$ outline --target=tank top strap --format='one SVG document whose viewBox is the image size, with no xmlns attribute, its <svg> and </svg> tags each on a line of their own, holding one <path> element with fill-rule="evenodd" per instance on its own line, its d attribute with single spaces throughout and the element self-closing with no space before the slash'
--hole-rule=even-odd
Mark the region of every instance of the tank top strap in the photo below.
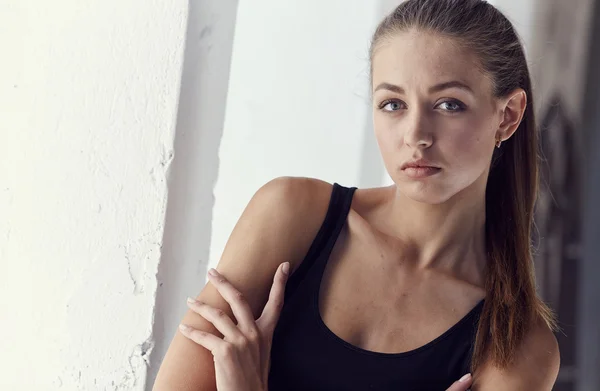
<svg viewBox="0 0 600 391">
<path fill-rule="evenodd" d="M 302 282 L 306 279 L 310 271 L 311 279 L 320 281 L 321 277 L 330 254 L 335 243 L 346 221 L 352 202 L 353 197 L 356 187 L 346 187 L 334 182 L 327 212 L 324 220 L 303 261 L 287 282 L 285 295 L 286 299 L 291 296 Z"/>
</svg>

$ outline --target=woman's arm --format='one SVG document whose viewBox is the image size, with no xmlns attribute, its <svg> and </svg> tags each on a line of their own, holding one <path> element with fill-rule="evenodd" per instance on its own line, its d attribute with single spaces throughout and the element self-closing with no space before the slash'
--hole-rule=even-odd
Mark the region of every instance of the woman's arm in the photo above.
<svg viewBox="0 0 600 391">
<path fill-rule="evenodd" d="M 273 180 L 258 190 L 242 214 L 227 243 L 217 268 L 243 295 L 250 306 L 255 317 L 259 316 L 266 302 L 276 269 L 283 262 L 290 262 L 292 272 L 299 265 L 322 224 L 326 213 L 331 191 L 331 184 L 314 179 L 285 177 Z M 182 335 L 177 331 L 160 367 L 154 386 L 153 391 L 212 391 L 216 390 L 213 358 L 210 352 Z M 208 283 L 196 299 L 224 311 L 233 319 L 233 315 L 230 307 L 217 291 L 213 285 Z M 192 311 L 187 311 L 182 322 L 196 329 L 205 331 L 221 337 L 213 325 Z"/>
<path fill-rule="evenodd" d="M 484 365 L 475 377 L 472 389 L 474 391 L 551 391 L 556 380 L 560 365 L 560 357 L 558 343 L 552 331 L 543 322 L 539 322 L 528 334 L 520 348 L 513 364 L 504 371 L 490 365 Z"/>
</svg>

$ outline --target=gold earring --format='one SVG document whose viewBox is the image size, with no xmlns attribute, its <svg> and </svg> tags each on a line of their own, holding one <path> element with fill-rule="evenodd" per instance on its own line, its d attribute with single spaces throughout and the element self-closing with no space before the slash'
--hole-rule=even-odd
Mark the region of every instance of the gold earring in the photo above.
<svg viewBox="0 0 600 391">
<path fill-rule="evenodd" d="M 496 144 L 495 144 L 497 148 L 500 148 L 502 141 L 499 137 L 496 141 Z"/>
</svg>

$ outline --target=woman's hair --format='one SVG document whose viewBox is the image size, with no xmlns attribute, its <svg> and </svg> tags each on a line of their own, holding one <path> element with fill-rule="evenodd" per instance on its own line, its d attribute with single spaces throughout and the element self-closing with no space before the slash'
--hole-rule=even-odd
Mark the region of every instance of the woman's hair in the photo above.
<svg viewBox="0 0 600 391">
<path fill-rule="evenodd" d="M 526 92 L 528 100 L 523 119 L 514 135 L 502 144 L 502 149 L 495 149 L 486 189 L 486 221 L 485 226 L 486 248 L 488 260 L 485 286 L 487 294 L 484 306 L 480 317 L 471 366 L 472 373 L 488 359 L 497 367 L 506 368 L 512 361 L 518 348 L 530 328 L 541 319 L 552 329 L 556 330 L 554 314 L 544 302 L 537 296 L 531 247 L 531 233 L 538 182 L 538 142 L 530 77 L 523 49 L 518 36 L 509 20 L 493 6 L 482 0 L 408 0 L 400 5 L 380 23 L 372 39 L 370 54 L 371 63 L 378 46 L 401 32 L 413 30 L 437 34 L 450 38 L 477 55 L 482 71 L 491 79 L 494 97 L 504 97 L 520 87 Z"/>
</svg>

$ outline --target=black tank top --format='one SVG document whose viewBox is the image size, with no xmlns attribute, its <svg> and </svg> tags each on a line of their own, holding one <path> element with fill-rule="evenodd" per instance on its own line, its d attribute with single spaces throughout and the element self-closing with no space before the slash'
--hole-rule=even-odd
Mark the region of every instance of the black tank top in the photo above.
<svg viewBox="0 0 600 391">
<path fill-rule="evenodd" d="M 269 375 L 269 391 L 316 390 L 386 390 L 403 391 L 424 390 L 431 391 L 444 390 L 469 371 L 473 345 L 483 300 L 462 319 L 440 336 L 425 345 L 413 350 L 401 353 L 383 353 L 368 351 L 348 343 L 337 336 L 324 324 L 319 312 L 318 302 L 321 280 L 326 264 L 336 240 L 347 219 L 355 188 L 347 188 L 335 183 L 326 217 L 304 260 L 290 278 L 286 287 L 284 307 L 274 333 L 271 354 L 271 367 Z"/>
</svg>

